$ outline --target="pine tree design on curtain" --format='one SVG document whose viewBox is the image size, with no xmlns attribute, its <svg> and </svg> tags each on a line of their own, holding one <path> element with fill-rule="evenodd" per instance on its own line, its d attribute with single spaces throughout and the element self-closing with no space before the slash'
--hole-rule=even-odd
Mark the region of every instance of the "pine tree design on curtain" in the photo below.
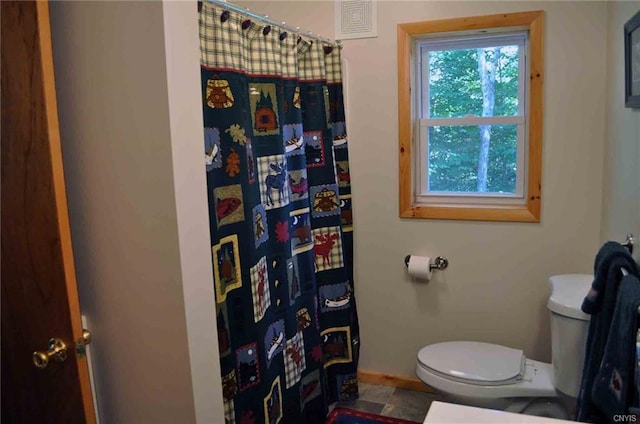
<svg viewBox="0 0 640 424">
<path fill-rule="evenodd" d="M 226 424 L 324 423 L 329 403 L 358 398 L 356 374 L 359 351 L 359 333 L 352 268 L 353 237 L 350 180 L 339 49 L 289 34 L 280 28 L 260 25 L 240 15 L 205 2 L 199 10 L 204 127 L 204 140 L 219 342 Z"/>
</svg>

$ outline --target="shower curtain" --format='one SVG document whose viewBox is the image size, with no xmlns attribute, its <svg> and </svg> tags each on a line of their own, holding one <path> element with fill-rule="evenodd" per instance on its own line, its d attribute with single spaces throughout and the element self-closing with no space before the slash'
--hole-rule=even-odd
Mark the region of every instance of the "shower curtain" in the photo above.
<svg viewBox="0 0 640 424">
<path fill-rule="evenodd" d="M 341 400 L 358 398 L 356 375 L 359 351 L 359 333 L 352 269 L 353 236 L 350 179 L 341 75 L 340 47 L 288 33 L 282 28 L 255 22 L 238 13 L 204 2 L 199 11 L 204 128 L 204 142 L 221 369 L 226 422 L 239 424 L 324 423 L 329 404 Z"/>
</svg>

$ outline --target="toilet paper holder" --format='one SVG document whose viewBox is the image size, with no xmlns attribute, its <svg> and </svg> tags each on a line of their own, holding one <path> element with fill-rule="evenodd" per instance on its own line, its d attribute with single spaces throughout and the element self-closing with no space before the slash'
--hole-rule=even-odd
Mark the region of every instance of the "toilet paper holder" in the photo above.
<svg viewBox="0 0 640 424">
<path fill-rule="evenodd" d="M 449 262 L 446 258 L 441 256 L 437 256 L 430 265 L 430 270 L 443 270 L 447 268 L 449 263 Z M 407 255 L 404 260 L 405 266 L 409 267 L 408 266 L 411 255 Z"/>
</svg>

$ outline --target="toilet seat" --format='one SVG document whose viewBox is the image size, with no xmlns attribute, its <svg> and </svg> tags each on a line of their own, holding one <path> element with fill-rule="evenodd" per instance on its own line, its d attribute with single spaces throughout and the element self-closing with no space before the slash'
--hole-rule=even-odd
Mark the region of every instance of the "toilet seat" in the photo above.
<svg viewBox="0 0 640 424">
<path fill-rule="evenodd" d="M 552 377 L 552 364 L 526 359 L 521 351 L 498 345 L 474 342 L 447 342 L 426 346 L 419 351 L 416 367 L 416 375 L 429 386 L 442 392 L 461 397 L 478 398 L 553 397 L 557 396 Z M 494 352 L 496 356 L 491 356 L 490 352 Z"/>
<path fill-rule="evenodd" d="M 524 358 L 523 351 L 494 344 L 464 341 L 438 343 L 421 348 L 418 354 L 418 362 L 424 367 L 441 376 L 461 383 L 491 386 L 497 386 L 513 384 L 522 378 L 524 371 Z"/>
</svg>

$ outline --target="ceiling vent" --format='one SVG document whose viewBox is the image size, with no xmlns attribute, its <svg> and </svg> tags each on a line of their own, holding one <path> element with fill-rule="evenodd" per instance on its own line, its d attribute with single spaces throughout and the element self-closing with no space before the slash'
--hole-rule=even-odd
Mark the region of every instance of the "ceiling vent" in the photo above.
<svg viewBox="0 0 640 424">
<path fill-rule="evenodd" d="M 377 1 L 373 0 L 338 0 L 335 4 L 335 38 L 343 40 L 346 39 L 353 39 L 377 37 Z"/>
</svg>

